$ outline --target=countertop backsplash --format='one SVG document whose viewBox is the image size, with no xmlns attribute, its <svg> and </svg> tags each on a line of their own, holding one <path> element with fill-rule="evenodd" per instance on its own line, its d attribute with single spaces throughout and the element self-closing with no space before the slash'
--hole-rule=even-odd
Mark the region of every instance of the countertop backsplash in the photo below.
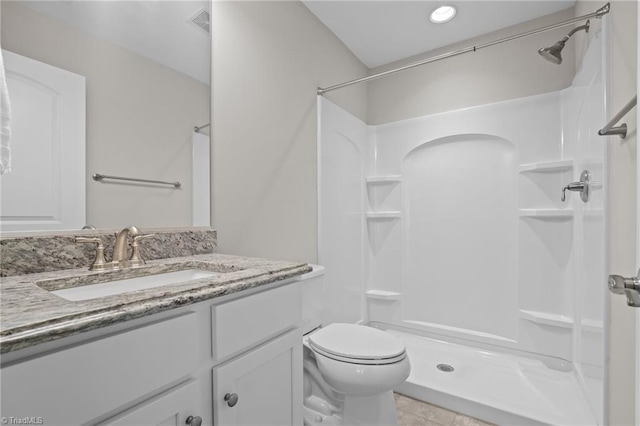
<svg viewBox="0 0 640 426">
<path fill-rule="evenodd" d="M 64 231 L 58 234 L 50 233 L 39 235 L 16 235 L 0 238 L 0 276 L 4 277 L 87 267 L 94 261 L 96 253 L 96 244 L 75 243 L 75 236 L 87 237 L 98 236 L 102 238 L 105 249 L 105 257 L 110 260 L 117 230 L 84 230 L 75 232 Z M 152 233 L 156 235 L 145 239 L 140 242 L 140 251 L 144 260 L 152 260 L 215 253 L 217 249 L 217 231 L 208 228 L 180 229 L 140 229 L 144 233 Z"/>
</svg>

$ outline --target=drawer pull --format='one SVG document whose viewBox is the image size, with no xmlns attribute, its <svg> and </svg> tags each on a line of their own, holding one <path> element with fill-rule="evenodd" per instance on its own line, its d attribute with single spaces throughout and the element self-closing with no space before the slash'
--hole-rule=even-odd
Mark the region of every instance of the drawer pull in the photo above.
<svg viewBox="0 0 640 426">
<path fill-rule="evenodd" d="M 228 393 L 224 396 L 224 401 L 226 401 L 228 406 L 230 407 L 234 407 L 237 403 L 239 398 L 237 394 L 235 393 L 232 394 Z"/>
</svg>

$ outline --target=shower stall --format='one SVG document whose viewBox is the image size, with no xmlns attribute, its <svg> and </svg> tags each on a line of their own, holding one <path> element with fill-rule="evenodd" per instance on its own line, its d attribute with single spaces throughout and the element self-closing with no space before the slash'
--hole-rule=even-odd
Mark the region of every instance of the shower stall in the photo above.
<svg viewBox="0 0 640 426">
<path fill-rule="evenodd" d="M 597 131 L 605 122 L 606 51 L 607 21 L 603 19 L 601 28 L 591 34 L 592 39 L 570 87 L 564 90 L 373 126 L 363 122 L 319 95 L 318 104 L 319 263 L 326 267 L 325 322 L 358 322 L 384 329 L 405 341 L 412 366 L 411 376 L 397 391 L 429 402 L 501 424 L 602 425 L 606 272 L 607 172 L 606 144 Z"/>
</svg>

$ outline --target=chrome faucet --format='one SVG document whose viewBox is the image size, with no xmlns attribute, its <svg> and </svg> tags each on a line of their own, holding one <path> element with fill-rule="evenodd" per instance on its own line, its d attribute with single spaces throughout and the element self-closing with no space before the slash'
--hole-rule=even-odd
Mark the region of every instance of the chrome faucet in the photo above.
<svg viewBox="0 0 640 426">
<path fill-rule="evenodd" d="M 135 226 L 132 225 L 128 227 L 123 229 L 116 235 L 116 239 L 114 245 L 111 263 L 115 265 L 120 265 L 124 262 L 128 260 L 128 236 L 134 237 L 141 234 L 140 230 Z"/>
</svg>

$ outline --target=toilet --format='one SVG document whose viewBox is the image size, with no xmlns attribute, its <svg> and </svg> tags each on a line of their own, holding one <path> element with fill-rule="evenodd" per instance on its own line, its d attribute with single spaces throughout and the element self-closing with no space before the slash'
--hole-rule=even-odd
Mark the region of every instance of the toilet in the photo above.
<svg viewBox="0 0 640 426">
<path fill-rule="evenodd" d="M 313 271 L 301 277 L 303 301 L 302 305 L 303 319 L 301 326 L 303 333 L 304 396 L 303 401 L 304 424 L 308 426 L 327 425 L 398 425 L 392 389 L 406 380 L 410 372 L 410 363 L 403 342 L 381 330 L 357 324 L 333 323 L 322 327 L 322 290 L 324 270 L 321 266 L 315 266 Z"/>
</svg>

